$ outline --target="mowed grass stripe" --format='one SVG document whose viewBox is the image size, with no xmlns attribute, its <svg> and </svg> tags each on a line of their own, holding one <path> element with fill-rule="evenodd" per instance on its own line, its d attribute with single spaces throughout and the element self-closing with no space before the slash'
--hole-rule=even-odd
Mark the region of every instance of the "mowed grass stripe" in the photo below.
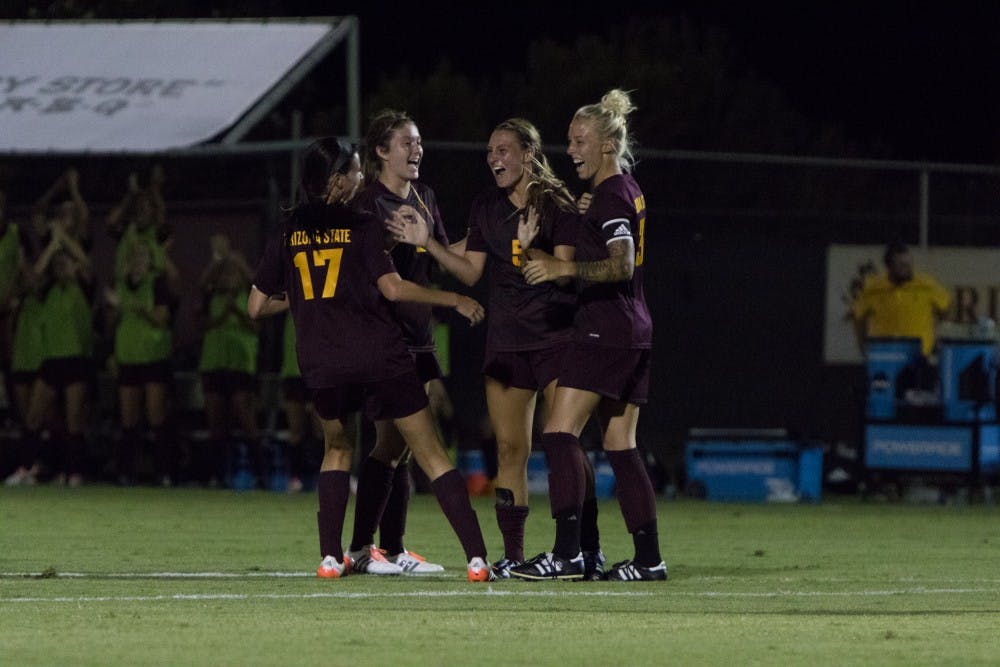
<svg viewBox="0 0 1000 667">
<path fill-rule="evenodd" d="M 671 591 L 662 589 L 655 591 L 525 591 L 497 590 L 490 588 L 484 590 L 452 591 L 420 591 L 385 593 L 369 592 L 331 592 L 272 594 L 265 593 L 255 594 L 208 593 L 137 596 L 77 596 L 0 598 L 0 604 L 13 603 L 57 603 L 124 602 L 259 600 L 358 599 L 484 597 L 497 596 L 524 597 L 627 597 L 674 596 L 694 598 L 800 598 L 825 597 L 852 598 L 927 595 L 971 595 L 1000 594 L 1000 588 L 933 589 L 925 588 L 849 591 L 775 591 L 771 592 Z"/>
</svg>

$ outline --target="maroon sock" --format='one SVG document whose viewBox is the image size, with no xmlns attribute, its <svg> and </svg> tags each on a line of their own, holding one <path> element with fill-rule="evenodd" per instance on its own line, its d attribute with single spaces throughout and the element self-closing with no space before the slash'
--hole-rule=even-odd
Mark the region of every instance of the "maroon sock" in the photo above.
<svg viewBox="0 0 1000 667">
<path fill-rule="evenodd" d="M 553 553 L 563 558 L 574 558 L 580 551 L 581 526 L 580 521 L 586 488 L 583 453 L 577 438 L 571 434 L 563 432 L 543 433 L 542 442 L 548 468 L 549 491 L 552 514 L 556 521 L 556 532 Z"/>
<path fill-rule="evenodd" d="M 353 535 L 350 547 L 352 552 L 374 543 L 375 533 L 390 494 L 394 469 L 369 455 L 362 463 L 360 467 L 355 508 L 355 518 Z"/>
<path fill-rule="evenodd" d="M 598 523 L 598 506 L 595 489 L 595 478 L 593 465 L 581 448 L 582 461 L 584 465 L 585 478 L 586 482 L 584 500 L 582 508 L 580 531 L 581 531 L 581 550 L 595 552 L 600 550 L 600 537 Z"/>
<path fill-rule="evenodd" d="M 635 533 L 638 528 L 652 522 L 655 526 L 656 518 L 655 494 L 638 449 L 633 448 L 625 451 L 611 451 L 605 452 L 615 474 L 617 493 L 622 513 L 629 533 Z"/>
<path fill-rule="evenodd" d="M 502 535 L 504 546 L 504 556 L 511 560 L 520 562 L 524 560 L 524 533 L 526 521 L 529 511 L 528 506 L 502 505 L 498 503 L 495 508 L 498 526 Z"/>
<path fill-rule="evenodd" d="M 350 474 L 345 471 L 321 471 L 318 478 L 317 491 L 319 507 L 317 517 L 321 558 L 329 555 L 333 556 L 341 563 L 344 559 L 341 538 L 346 509 L 350 493 Z"/>
<path fill-rule="evenodd" d="M 471 505 L 465 481 L 457 470 L 453 469 L 432 480 L 431 485 L 441 508 L 459 539 L 468 561 L 477 556 L 486 559 L 486 548 L 477 516 Z"/>
<path fill-rule="evenodd" d="M 398 554 L 404 550 L 403 542 L 411 487 L 409 465 L 405 462 L 398 465 L 393 476 L 391 490 L 379 526 L 379 543 L 381 548 L 391 555 Z"/>
<path fill-rule="evenodd" d="M 585 498 L 585 475 L 581 455 L 582 451 L 577 438 L 571 434 L 562 432 L 544 433 L 541 439 L 548 469 L 549 493 L 552 513 L 554 517 L 568 510 L 578 512 Z"/>
</svg>

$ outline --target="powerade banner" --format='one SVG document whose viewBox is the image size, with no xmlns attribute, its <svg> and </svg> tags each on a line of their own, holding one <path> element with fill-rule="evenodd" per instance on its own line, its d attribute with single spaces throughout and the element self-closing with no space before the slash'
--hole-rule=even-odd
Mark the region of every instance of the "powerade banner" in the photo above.
<svg viewBox="0 0 1000 667">
<path fill-rule="evenodd" d="M 952 303 L 950 312 L 938 328 L 938 336 L 964 336 L 979 318 L 987 317 L 1000 322 L 1000 250 L 975 248 L 935 247 L 924 250 L 914 246 L 911 250 L 916 271 L 929 274 L 950 292 Z M 885 246 L 867 245 L 830 245 L 827 252 L 827 273 L 823 356 L 825 362 L 831 364 L 859 364 L 864 362 L 859 349 L 850 314 L 853 301 L 867 276 L 885 270 L 882 258 Z"/>
<path fill-rule="evenodd" d="M 970 427 L 911 426 L 891 424 L 881 425 L 869 424 L 866 428 L 865 463 L 868 468 L 965 472 L 971 470 L 974 432 Z"/>
<path fill-rule="evenodd" d="M 210 22 L 172 23 L 141 23 L 0 24 L 0 152 L 121 151 L 148 152 L 190 146 L 208 140 L 233 124 L 334 27 L 330 23 L 268 24 Z"/>
</svg>

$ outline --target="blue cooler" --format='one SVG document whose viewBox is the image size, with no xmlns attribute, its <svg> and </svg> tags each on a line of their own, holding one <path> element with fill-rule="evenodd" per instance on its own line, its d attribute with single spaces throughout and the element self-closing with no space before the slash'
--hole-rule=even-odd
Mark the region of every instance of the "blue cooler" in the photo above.
<svg viewBox="0 0 1000 667">
<path fill-rule="evenodd" d="M 998 359 L 996 342 L 991 340 L 943 339 L 940 343 L 940 367 L 944 415 L 945 421 L 965 423 L 996 420 L 996 378 Z"/>
<path fill-rule="evenodd" d="M 715 501 L 771 502 L 820 502 L 822 490 L 822 447 L 790 440 L 749 440 L 691 440 L 686 443 L 685 458 L 688 495 Z"/>
<path fill-rule="evenodd" d="M 897 407 L 896 392 L 897 377 L 902 370 L 916 361 L 922 354 L 920 338 L 892 338 L 874 337 L 866 340 L 867 390 L 867 417 L 873 419 L 890 420 L 896 418 Z"/>
</svg>

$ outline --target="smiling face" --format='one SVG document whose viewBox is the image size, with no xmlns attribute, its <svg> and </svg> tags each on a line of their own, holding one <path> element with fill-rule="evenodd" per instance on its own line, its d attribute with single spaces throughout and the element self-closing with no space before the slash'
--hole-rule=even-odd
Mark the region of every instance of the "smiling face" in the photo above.
<svg viewBox="0 0 1000 667">
<path fill-rule="evenodd" d="M 423 153 L 419 131 L 414 123 L 407 123 L 393 131 L 388 147 L 380 146 L 376 149 L 378 156 L 381 161 L 380 179 L 389 185 L 412 181 L 419 178 L 419 168 Z"/>
<path fill-rule="evenodd" d="M 487 149 L 487 162 L 498 187 L 511 191 L 515 189 L 520 185 L 526 185 L 527 180 L 523 178 L 527 171 L 532 157 L 531 152 L 524 150 L 516 134 L 508 130 L 497 130 L 491 135 Z"/>
<path fill-rule="evenodd" d="M 609 167 L 608 162 L 614 162 L 614 155 L 609 146 L 610 142 L 602 138 L 596 130 L 594 121 L 577 117 L 571 122 L 568 133 L 568 145 L 567 152 L 572 161 L 578 177 L 584 180 L 598 181 L 597 176 Z"/>
</svg>

